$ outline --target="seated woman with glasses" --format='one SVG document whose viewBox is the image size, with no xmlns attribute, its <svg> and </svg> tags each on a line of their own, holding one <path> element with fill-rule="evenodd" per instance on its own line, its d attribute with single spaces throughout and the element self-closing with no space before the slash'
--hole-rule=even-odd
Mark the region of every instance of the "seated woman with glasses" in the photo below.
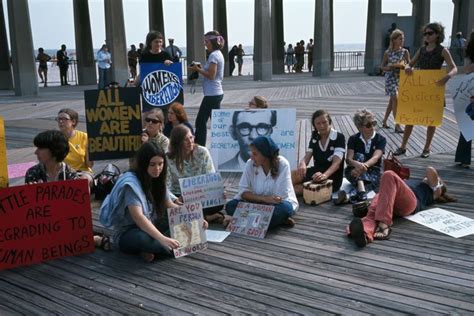
<svg viewBox="0 0 474 316">
<path fill-rule="evenodd" d="M 68 140 L 69 146 L 69 152 L 64 161 L 70 166 L 78 172 L 78 177 L 87 179 L 91 188 L 94 182 L 94 177 L 92 168 L 93 166 L 93 162 L 89 160 L 88 149 L 88 137 L 87 133 L 80 131 L 76 129 L 79 121 L 79 114 L 75 110 L 68 108 L 64 108 L 59 111 L 56 120 L 58 123 L 59 130 L 65 135 Z"/>
<path fill-rule="evenodd" d="M 178 102 L 174 102 L 169 106 L 167 114 L 168 122 L 164 125 L 163 133 L 166 137 L 170 137 L 172 129 L 177 125 L 182 124 L 188 127 L 194 135 L 193 128 L 189 121 L 185 110 L 183 105 Z"/>
<path fill-rule="evenodd" d="M 157 144 L 167 153 L 169 145 L 169 140 L 162 132 L 163 127 L 164 117 L 163 113 L 161 109 L 154 109 L 147 112 L 146 111 L 144 120 L 145 124 L 145 127 L 142 134 L 142 142 L 144 143 L 150 141 L 152 141 Z"/>
<path fill-rule="evenodd" d="M 239 192 L 233 200 L 229 201 L 226 205 L 226 210 L 229 215 L 233 215 L 239 202 L 243 201 L 260 204 L 274 205 L 275 207 L 270 223 L 269 229 L 283 224 L 291 227 L 295 225 L 293 217 L 299 206 L 291 181 L 291 171 L 289 163 L 287 159 L 279 155 L 279 149 L 275 142 L 269 137 L 265 136 L 259 136 L 250 143 L 251 157 L 247 162 L 240 180 L 239 187 Z"/>
<path fill-rule="evenodd" d="M 360 132 L 349 137 L 347 149 L 345 176 L 356 189 L 355 192 L 351 192 L 351 202 L 360 202 L 368 200 L 366 192 L 373 190 L 378 190 L 382 169 L 382 158 L 386 144 L 386 139 L 375 130 L 376 125 L 375 116 L 372 112 L 366 109 L 361 109 L 356 112 L 352 120 Z M 338 198 L 334 203 L 339 204 L 347 202 L 346 192 L 341 190 L 338 194 Z"/>
<path fill-rule="evenodd" d="M 64 134 L 56 130 L 50 130 L 39 133 L 34 139 L 33 142 L 36 147 L 35 153 L 39 163 L 28 169 L 25 175 L 25 183 L 28 184 L 42 183 L 65 180 L 76 179 L 77 175 L 76 171 L 63 161 L 68 154 L 70 146 L 69 145 L 68 140 Z"/>
<path fill-rule="evenodd" d="M 168 175 L 167 180 L 168 188 L 172 194 L 179 198 L 179 203 L 182 202 L 180 185 L 179 184 L 179 179 L 197 176 L 215 172 L 211 156 L 207 148 L 196 144 L 194 141 L 194 136 L 189 128 L 182 124 L 173 128 L 170 138 L 170 143 L 168 155 Z M 209 222 L 223 223 L 225 219 L 225 215 L 221 211 L 223 206 L 203 208 L 205 219 Z"/>
<path fill-rule="evenodd" d="M 311 180 L 316 183 L 321 183 L 330 178 L 333 182 L 333 192 L 337 192 L 342 184 L 344 163 L 345 145 L 345 138 L 343 134 L 332 128 L 332 121 L 328 112 L 324 110 L 318 110 L 313 113 L 311 121 L 313 128 L 312 136 L 309 142 L 308 150 L 303 159 L 299 164 L 297 170 L 292 172 L 292 180 L 295 192 L 300 196 L 303 192 L 303 183 Z M 314 167 L 306 168 L 310 162 L 313 157 Z"/>
</svg>

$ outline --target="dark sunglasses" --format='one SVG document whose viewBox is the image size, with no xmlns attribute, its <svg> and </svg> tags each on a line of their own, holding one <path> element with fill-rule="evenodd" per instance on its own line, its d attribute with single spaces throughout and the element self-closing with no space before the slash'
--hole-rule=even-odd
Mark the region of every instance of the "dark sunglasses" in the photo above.
<svg viewBox="0 0 474 316">
<path fill-rule="evenodd" d="M 377 121 L 371 121 L 373 122 L 369 122 L 363 126 L 367 127 L 365 128 L 369 128 L 377 126 Z"/>
<path fill-rule="evenodd" d="M 423 35 L 426 36 L 430 36 L 436 33 L 432 31 L 426 31 L 428 32 L 424 32 Z"/>
<path fill-rule="evenodd" d="M 145 118 L 145 122 L 150 123 L 156 124 L 161 123 L 161 121 L 156 119 L 149 118 Z"/>
</svg>

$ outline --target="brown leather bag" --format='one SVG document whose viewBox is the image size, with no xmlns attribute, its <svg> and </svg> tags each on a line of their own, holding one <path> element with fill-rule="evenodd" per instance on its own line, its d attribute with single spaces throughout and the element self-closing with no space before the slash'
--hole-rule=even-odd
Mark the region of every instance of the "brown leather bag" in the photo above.
<svg viewBox="0 0 474 316">
<path fill-rule="evenodd" d="M 387 156 L 384 160 L 384 171 L 392 170 L 393 171 L 402 179 L 409 179 L 410 175 L 410 171 L 409 167 L 403 166 L 403 164 L 394 156 L 392 151 L 390 151 Z"/>
</svg>

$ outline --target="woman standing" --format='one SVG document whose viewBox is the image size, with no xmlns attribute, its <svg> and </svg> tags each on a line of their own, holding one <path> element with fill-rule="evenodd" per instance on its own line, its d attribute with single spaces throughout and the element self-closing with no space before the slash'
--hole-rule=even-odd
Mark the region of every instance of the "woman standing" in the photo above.
<svg viewBox="0 0 474 316">
<path fill-rule="evenodd" d="M 189 67 L 190 72 L 197 72 L 203 76 L 203 90 L 204 96 L 199 109 L 196 120 L 196 143 L 202 146 L 206 146 L 207 130 L 207 122 L 211 115 L 213 109 L 220 109 L 220 105 L 224 95 L 222 87 L 222 83 L 224 72 L 224 57 L 220 51 L 224 45 L 224 38 L 216 31 L 212 31 L 205 34 L 204 40 L 207 52 L 209 54 L 206 62 L 203 68 L 198 64 L 194 64 Z"/>
<path fill-rule="evenodd" d="M 324 110 L 318 110 L 313 113 L 311 121 L 313 128 L 312 136 L 309 142 L 309 147 L 303 159 L 298 165 L 298 169 L 292 172 L 292 179 L 295 192 L 299 195 L 303 194 L 303 183 L 311 180 L 316 183 L 320 183 L 330 179 L 333 181 L 333 192 L 337 192 L 342 184 L 344 164 L 345 142 L 345 138 L 343 134 L 332 128 L 332 121 L 328 112 Z M 314 166 L 310 168 L 306 168 L 313 157 Z"/>
<path fill-rule="evenodd" d="M 269 227 L 272 228 L 283 224 L 293 227 L 295 223 L 292 217 L 298 209 L 299 205 L 291 182 L 291 173 L 289 163 L 284 157 L 279 155 L 279 148 L 271 138 L 267 136 L 259 136 L 250 144 L 251 152 L 251 158 L 246 163 L 245 168 L 239 183 L 239 192 L 233 200 L 229 201 L 226 205 L 226 211 L 229 215 L 233 215 L 237 206 L 240 201 L 271 205 L 275 206 Z"/>
<path fill-rule="evenodd" d="M 285 63 L 287 66 L 288 73 L 291 73 L 293 70 L 293 66 L 295 63 L 295 56 L 294 58 L 295 51 L 292 45 L 293 44 L 289 44 L 286 53 L 286 58 Z"/>
<path fill-rule="evenodd" d="M 418 50 L 413 58 L 405 69 L 405 71 L 408 75 L 412 74 L 414 65 L 418 65 L 418 69 L 440 69 L 445 61 L 448 67 L 448 73 L 436 82 L 437 85 L 445 85 L 449 79 L 453 77 L 457 73 L 457 69 L 449 52 L 450 51 L 441 45 L 445 38 L 444 31 L 444 27 L 439 23 L 436 22 L 427 24 L 423 29 L 423 33 L 425 45 Z M 420 157 L 424 158 L 428 158 L 430 154 L 432 140 L 436 130 L 436 126 L 429 126 L 427 129 L 427 135 L 423 151 Z M 413 125 L 406 125 L 401 146 L 395 151 L 394 155 L 401 155 L 406 153 L 406 146 L 413 129 Z"/>
<path fill-rule="evenodd" d="M 109 74 L 112 62 L 111 59 L 111 55 L 106 44 L 104 44 L 98 52 L 97 55 L 99 78 L 98 89 L 103 89 L 109 85 L 110 79 L 110 75 Z"/>
<path fill-rule="evenodd" d="M 393 110 L 393 118 L 395 119 L 398 96 L 398 92 L 400 73 L 400 69 L 404 69 L 405 65 L 410 62 L 410 56 L 409 51 L 403 48 L 404 38 L 404 34 L 400 29 L 395 29 L 390 36 L 390 43 L 389 48 L 384 52 L 383 61 L 380 69 L 385 72 L 385 89 L 386 93 L 389 97 L 389 102 L 382 123 L 382 128 L 390 128 L 387 124 L 388 117 Z M 395 133 L 404 133 L 399 124 L 395 124 Z"/>
<path fill-rule="evenodd" d="M 164 151 L 156 143 L 148 142 L 141 146 L 136 155 L 137 164 L 132 169 L 121 176 L 101 206 L 100 221 L 105 227 L 113 227 L 114 233 L 114 242 L 123 253 L 141 254 L 145 261 L 150 262 L 154 260 L 156 256 L 170 256 L 173 249 L 179 248 L 179 242 L 167 236 L 169 229 L 165 214 L 166 208 L 177 207 L 170 199 L 166 186 L 167 161 Z"/>
<path fill-rule="evenodd" d="M 211 156 L 206 147 L 200 146 L 194 143 L 194 137 L 189 128 L 181 124 L 173 128 L 170 138 L 170 143 L 168 155 L 168 187 L 172 194 L 181 199 L 181 191 L 179 183 L 179 179 L 212 173 L 215 172 Z M 217 206 L 213 207 L 203 208 L 205 219 L 209 222 L 213 222 L 222 223 L 225 218 L 224 214 L 220 212 L 223 206 Z"/>
<path fill-rule="evenodd" d="M 242 44 L 239 44 L 237 50 L 237 57 L 238 71 L 238 75 L 241 76 L 242 76 L 243 58 L 243 57 L 245 54 L 244 50 L 243 49 Z"/>
<path fill-rule="evenodd" d="M 168 121 L 165 125 L 163 132 L 164 136 L 170 137 L 171 132 L 173 128 L 180 124 L 182 124 L 188 127 L 194 135 L 194 131 L 192 125 L 189 123 L 187 115 L 183 105 L 179 102 L 175 102 L 170 105 L 168 112 Z"/>
</svg>

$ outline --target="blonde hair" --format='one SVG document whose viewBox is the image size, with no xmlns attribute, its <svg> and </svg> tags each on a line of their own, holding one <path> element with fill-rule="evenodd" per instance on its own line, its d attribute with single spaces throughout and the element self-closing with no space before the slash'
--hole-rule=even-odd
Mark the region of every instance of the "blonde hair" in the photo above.
<svg viewBox="0 0 474 316">
<path fill-rule="evenodd" d="M 254 96 L 254 101 L 257 109 L 258 108 L 268 108 L 268 103 L 267 99 L 262 96 Z"/>
<path fill-rule="evenodd" d="M 393 30 L 390 36 L 390 42 L 388 50 L 390 51 L 393 50 L 393 41 L 399 37 L 402 36 L 404 36 L 404 32 L 399 29 L 394 29 L 396 30 Z"/>
</svg>

